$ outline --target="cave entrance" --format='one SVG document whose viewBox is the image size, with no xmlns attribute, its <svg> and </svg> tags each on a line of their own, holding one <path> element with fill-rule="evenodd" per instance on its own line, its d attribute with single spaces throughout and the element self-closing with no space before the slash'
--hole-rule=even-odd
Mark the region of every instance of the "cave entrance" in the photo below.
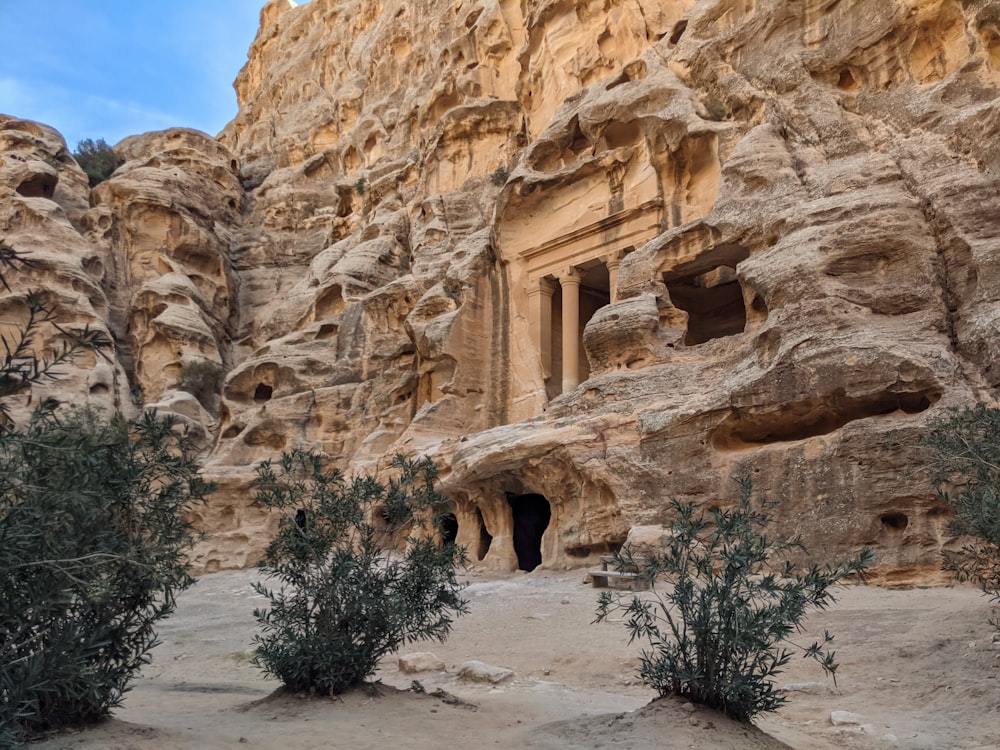
<svg viewBox="0 0 1000 750">
<path fill-rule="evenodd" d="M 478 561 L 482 561 L 486 556 L 490 548 L 493 536 L 488 531 L 481 510 L 477 506 L 476 513 L 479 530 L 479 538 L 476 553 L 476 557 Z"/>
<path fill-rule="evenodd" d="M 539 494 L 530 494 L 516 495 L 508 492 L 507 499 L 512 511 L 513 521 L 513 546 L 518 559 L 518 569 L 531 572 L 542 563 L 541 545 L 542 537 L 551 519 L 551 511 L 549 503 L 545 497 Z"/>
<path fill-rule="evenodd" d="M 670 299 L 674 306 L 688 313 L 688 324 L 684 342 L 688 346 L 704 343 L 710 340 L 744 332 L 747 318 L 742 289 L 738 282 L 735 267 L 724 265 L 705 273 L 668 280 L 667 285 Z"/>
<path fill-rule="evenodd" d="M 39 197 L 49 199 L 53 198 L 58 178 L 54 175 L 42 174 L 38 174 L 22 182 L 15 191 L 25 197 Z"/>
<path fill-rule="evenodd" d="M 453 513 L 449 513 L 442 516 L 439 521 L 439 531 L 442 545 L 454 544 L 458 535 L 459 525 L 456 517 Z"/>
</svg>

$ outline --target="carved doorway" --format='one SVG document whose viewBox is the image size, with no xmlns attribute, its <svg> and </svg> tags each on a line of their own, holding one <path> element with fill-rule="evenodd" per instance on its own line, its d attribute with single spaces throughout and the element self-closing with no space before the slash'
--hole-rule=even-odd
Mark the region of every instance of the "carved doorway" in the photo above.
<svg viewBox="0 0 1000 750">
<path fill-rule="evenodd" d="M 575 324 L 570 326 L 572 333 L 564 325 L 564 293 L 559 281 L 549 279 L 552 291 L 546 318 L 550 323 L 550 330 L 542 343 L 538 343 L 546 371 L 552 371 L 546 386 L 547 396 L 550 400 L 564 392 L 565 377 L 568 370 L 572 384 L 582 382 L 590 378 L 589 363 L 583 344 L 583 333 L 586 326 L 597 310 L 609 304 L 613 298 L 609 270 L 602 260 L 594 260 L 574 268 L 579 280 L 573 305 Z M 565 362 L 564 336 L 572 334 L 576 345 L 570 349 L 576 353 L 575 361 L 569 363 Z"/>
<path fill-rule="evenodd" d="M 508 492 L 507 499 L 512 511 L 513 523 L 513 546 L 518 559 L 518 569 L 531 572 L 542 563 L 541 545 L 542 537 L 551 519 L 551 508 L 546 498 L 539 494 L 516 495 Z"/>
</svg>

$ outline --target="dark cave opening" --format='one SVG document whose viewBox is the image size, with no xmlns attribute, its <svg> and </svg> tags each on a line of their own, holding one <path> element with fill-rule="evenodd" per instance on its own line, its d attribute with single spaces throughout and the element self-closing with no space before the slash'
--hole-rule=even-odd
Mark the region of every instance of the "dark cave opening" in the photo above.
<svg viewBox="0 0 1000 750">
<path fill-rule="evenodd" d="M 486 556 L 490 548 L 493 536 L 487 530 L 481 510 L 476 508 L 477 517 L 479 528 L 479 537 L 478 546 L 476 552 L 476 557 L 478 561 L 482 561 Z"/>
<path fill-rule="evenodd" d="M 715 339 L 744 332 L 747 319 L 742 290 L 733 267 L 721 266 L 711 272 L 689 277 L 676 279 L 667 282 L 670 298 L 674 305 L 688 313 L 689 317 L 685 344 L 689 346 L 697 345 Z"/>
<path fill-rule="evenodd" d="M 550 506 L 545 497 L 539 494 L 516 495 L 508 492 L 507 499 L 512 510 L 513 520 L 513 544 L 518 560 L 518 569 L 531 572 L 542 563 L 541 544 L 542 537 L 549 523 L 551 516 Z"/>
<path fill-rule="evenodd" d="M 22 182 L 15 191 L 25 197 L 39 197 L 49 199 L 53 198 L 57 182 L 57 177 L 53 175 L 43 174 L 38 174 Z"/>
<path fill-rule="evenodd" d="M 891 533 L 901 533 L 908 527 L 909 520 L 906 514 L 898 511 L 894 511 L 883 514 L 880 518 L 880 521 L 884 529 Z"/>
<path fill-rule="evenodd" d="M 458 535 L 459 525 L 456 517 L 453 513 L 449 513 L 442 516 L 439 520 L 439 529 L 442 545 L 454 544 Z"/>
</svg>

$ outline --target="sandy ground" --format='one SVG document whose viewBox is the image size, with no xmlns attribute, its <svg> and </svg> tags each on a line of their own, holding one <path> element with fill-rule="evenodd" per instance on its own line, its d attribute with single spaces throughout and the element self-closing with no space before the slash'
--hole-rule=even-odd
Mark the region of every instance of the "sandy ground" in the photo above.
<svg viewBox="0 0 1000 750">
<path fill-rule="evenodd" d="M 989 603 L 975 589 L 955 587 L 897 591 L 865 586 L 843 589 L 833 610 L 812 616 L 800 641 L 809 644 L 824 627 L 833 632 L 841 666 L 836 688 L 813 662 L 796 658 L 778 683 L 789 688 L 789 701 L 780 712 L 759 722 L 760 730 L 735 726 L 715 713 L 673 701 L 660 701 L 634 677 L 640 644 L 629 645 L 622 623 L 592 624 L 597 593 L 578 571 L 506 575 L 468 574 L 471 613 L 458 621 L 448 642 L 410 645 L 403 652 L 432 651 L 446 663 L 446 671 L 401 674 L 395 657 L 387 658 L 380 669 L 381 690 L 355 692 L 337 699 L 309 699 L 276 694 L 277 682 L 265 680 L 251 663 L 254 607 L 264 603 L 250 588 L 253 570 L 208 575 L 181 596 L 177 612 L 160 627 L 162 643 L 113 720 L 81 732 L 63 734 L 31 745 L 40 750 L 108 750 L 266 748 L 285 750 L 328 748 L 439 750 L 443 748 L 535 748 L 540 750 L 690 748 L 725 750 L 776 748 L 859 750 L 868 748 L 947 749 L 1000 748 L 1000 644 L 992 644 Z M 458 679 L 459 665 L 473 659 L 512 669 L 515 676 L 497 686 Z M 835 710 L 858 714 L 857 723 L 834 727 L 830 717 Z M 423 694 L 409 690 L 419 680 Z"/>
</svg>

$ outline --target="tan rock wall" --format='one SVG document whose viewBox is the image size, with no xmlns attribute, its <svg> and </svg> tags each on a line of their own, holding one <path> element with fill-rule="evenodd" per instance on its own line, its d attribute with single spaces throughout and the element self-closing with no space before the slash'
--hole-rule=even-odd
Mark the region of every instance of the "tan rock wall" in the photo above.
<svg viewBox="0 0 1000 750">
<path fill-rule="evenodd" d="M 7 288 L 0 288 L 0 331 L 10 343 L 18 331 L 23 331 L 28 319 L 27 294 L 37 293 L 51 314 L 53 324 L 46 323 L 36 330 L 33 342 L 36 356 L 49 357 L 65 343 L 61 330 L 80 333 L 86 326 L 112 339 L 109 298 L 102 284 L 108 255 L 81 237 L 81 225 L 87 209 L 88 179 L 66 150 L 65 142 L 55 130 L 40 124 L 0 114 L 0 242 L 21 254 L 31 265 L 3 270 Z M 60 379 L 34 384 L 28 392 L 15 396 L 7 406 L 13 419 L 24 420 L 35 406 L 49 397 L 77 405 L 85 400 L 105 409 L 133 410 L 126 371 L 120 366 L 117 349 L 103 357 L 84 351 L 73 361 L 59 367 Z"/>
<path fill-rule="evenodd" d="M 750 474 L 759 490 L 779 499 L 783 531 L 802 535 L 811 555 L 822 559 L 872 544 L 886 578 L 927 577 L 948 537 L 946 515 L 928 484 L 916 439 L 945 407 L 992 398 L 999 383 L 1000 288 L 997 201 L 1000 16 L 993 2 L 947 0 L 731 0 L 335 1 L 270 0 L 237 87 L 240 113 L 215 142 L 181 131 L 149 135 L 118 146 L 129 162 L 82 207 L 78 170 L 57 196 L 76 243 L 102 259 L 96 316 L 120 335 L 121 363 L 147 398 L 188 410 L 216 440 L 208 462 L 225 487 L 198 519 L 210 533 L 198 556 L 207 569 L 248 563 L 261 551 L 271 523 L 250 505 L 253 462 L 295 446 L 322 448 L 346 471 L 384 467 L 395 451 L 438 459 L 459 525 L 459 538 L 482 566 L 511 570 L 545 503 L 550 519 L 538 545 L 543 567 L 575 566 L 623 543 L 631 527 L 666 523 L 667 496 L 718 505 L 735 496 L 734 474 Z M 194 356 L 221 362 L 228 372 L 216 423 L 171 390 L 179 363 Z M 45 164 L 28 173 L 15 177 L 48 185 Z"/>
<path fill-rule="evenodd" d="M 240 213 L 244 194 L 236 178 L 234 157 L 212 139 L 195 131 L 177 129 L 127 139 L 115 148 L 125 161 L 109 180 L 97 186 L 91 196 L 93 207 L 87 218 L 93 243 L 107 246 L 115 264 L 105 284 L 115 292 L 113 297 L 135 365 L 135 380 L 145 403 L 155 402 L 175 385 L 182 362 L 200 360 L 230 364 L 229 350 L 236 319 L 235 280 L 231 270 L 230 246 Z"/>
</svg>

